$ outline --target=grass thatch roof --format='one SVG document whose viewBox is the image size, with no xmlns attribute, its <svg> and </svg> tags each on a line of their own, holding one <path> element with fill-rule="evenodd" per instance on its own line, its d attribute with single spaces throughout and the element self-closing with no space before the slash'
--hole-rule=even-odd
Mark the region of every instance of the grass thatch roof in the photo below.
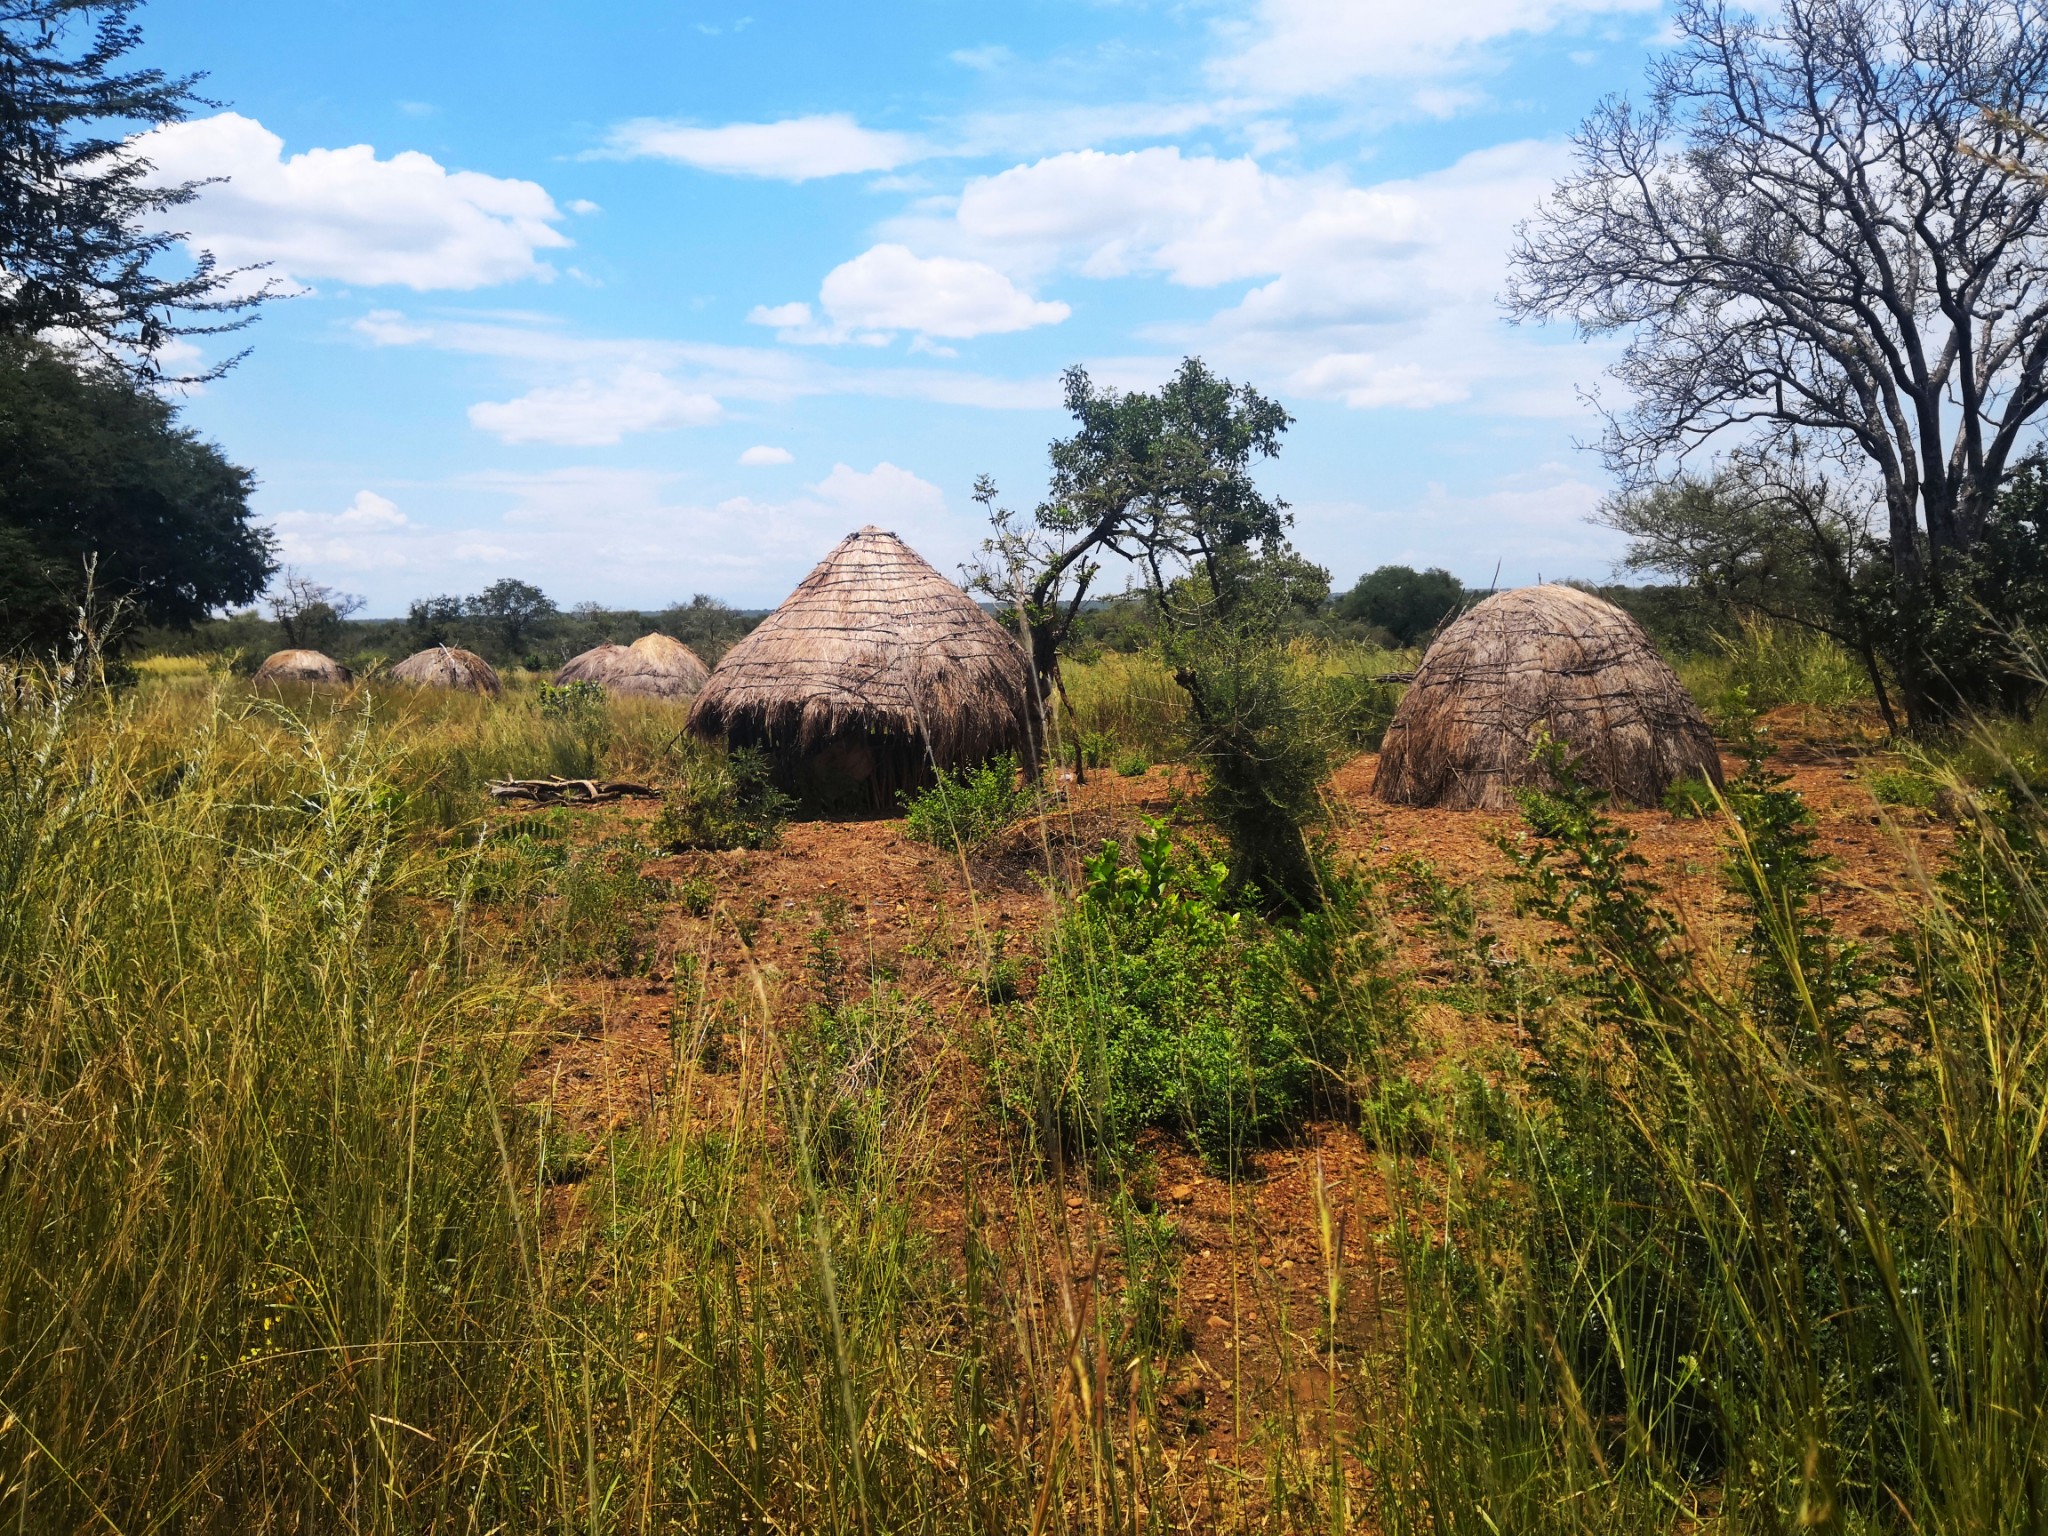
<svg viewBox="0 0 2048 1536">
<path fill-rule="evenodd" d="M 1718 750 L 1698 706 L 1637 624 L 1622 609 L 1574 587 L 1547 584 L 1499 593 L 1462 615 L 1431 645 L 1384 737 L 1374 788 L 1380 799 L 1395 803 L 1495 810 L 1512 808 L 1516 788 L 1540 781 L 1530 753 L 1540 731 L 1566 744 L 1585 780 L 1637 805 L 1656 805 L 1672 782 L 1687 775 L 1722 782 Z"/>
<path fill-rule="evenodd" d="M 389 675 L 393 680 L 411 685 L 471 692 L 496 698 L 502 691 L 500 680 L 494 670 L 484 658 L 466 649 L 439 645 L 417 652 L 394 666 Z"/>
<path fill-rule="evenodd" d="M 575 656 L 555 673 L 556 684 L 584 681 L 598 683 L 609 695 L 637 695 L 676 701 L 688 699 L 702 687 L 710 671 L 690 647 L 667 635 L 653 631 L 626 647 L 608 642 Z"/>
<path fill-rule="evenodd" d="M 1025 657 L 1017 643 L 958 587 L 891 533 L 869 525 L 841 541 L 778 609 L 727 652 L 698 696 L 688 726 L 700 738 L 724 737 L 735 745 L 762 745 L 782 753 L 810 753 L 841 737 L 860 735 L 908 740 L 946 769 L 1024 746 L 1028 685 Z"/>
<path fill-rule="evenodd" d="M 349 669 L 320 652 L 306 649 L 286 649 L 272 654 L 260 665 L 253 678 L 254 683 L 282 683 L 348 685 L 354 678 Z"/>
</svg>

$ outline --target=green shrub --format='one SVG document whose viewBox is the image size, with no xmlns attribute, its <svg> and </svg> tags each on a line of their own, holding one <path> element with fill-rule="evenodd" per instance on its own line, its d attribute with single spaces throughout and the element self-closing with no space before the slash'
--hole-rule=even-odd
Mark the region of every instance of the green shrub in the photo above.
<svg viewBox="0 0 2048 1536">
<path fill-rule="evenodd" d="M 666 851 L 756 849 L 774 845 L 795 804 L 773 784 L 771 766 L 763 754 L 746 748 L 724 751 L 699 745 L 683 756 L 680 777 L 667 794 L 650 833 L 656 846 Z"/>
<path fill-rule="evenodd" d="M 1012 1099 L 1013 1107 L 1048 1124 L 1072 1146 L 1127 1159 L 1141 1130 L 1151 1126 L 1185 1134 L 1212 1164 L 1230 1165 L 1249 1147 L 1294 1124 L 1307 1105 L 1313 1070 L 1297 1039 L 1305 1020 L 1282 945 L 1251 915 L 1231 910 L 1226 865 L 1174 844 L 1164 825 L 1153 821 L 1136 842 L 1136 864 L 1124 864 L 1118 844 L 1109 841 L 1087 864 L 1085 889 L 1048 941 L 1034 1005 L 1028 1016 L 1012 1016 L 1012 1044 L 1026 1062 Z"/>
<path fill-rule="evenodd" d="M 1867 775 L 1865 781 L 1873 796 L 1880 805 L 1926 810 L 1934 808 L 1937 802 L 1936 786 L 1923 775 L 1909 768 L 1896 766 L 1877 770 Z"/>
<path fill-rule="evenodd" d="M 650 963 L 650 938 L 660 891 L 640 873 L 641 850 L 633 845 L 616 843 L 580 850 L 553 865 L 535 931 L 535 950 L 550 970 L 589 969 L 620 977 L 642 974 Z"/>
<path fill-rule="evenodd" d="M 1400 691 L 1396 685 L 1376 681 L 1373 675 L 1363 670 L 1343 670 L 1325 678 L 1322 683 L 1323 707 L 1328 728 L 1352 751 L 1376 751 L 1399 703 Z"/>
<path fill-rule="evenodd" d="M 1207 818 L 1227 840 L 1232 886 L 1273 909 L 1312 910 L 1323 899 L 1316 860 L 1306 829 L 1324 813 L 1319 792 L 1329 774 L 1335 743 L 1314 678 L 1304 678 L 1295 657 L 1252 617 L 1239 622 L 1206 624 L 1174 637 L 1179 678 L 1190 699 L 1188 756 L 1202 767 L 1201 806 Z"/>
<path fill-rule="evenodd" d="M 1396 1190 L 1404 1355 L 1388 1397 L 1401 1405 L 1373 1433 L 1376 1484 L 1391 1493 L 1386 1529 L 1425 1529 L 1446 1510 L 1478 1510 L 1495 1530 L 1666 1529 L 1708 1501 L 1728 1530 L 2024 1530 L 2037 1526 L 2048 1388 L 2039 1369 L 2039 1298 L 2048 1283 L 2048 1166 L 2038 1152 L 2048 1065 L 2036 1049 L 2044 1011 L 2043 830 L 2036 813 L 1995 809 L 1966 821 L 1953 864 L 1919 905 L 1915 929 L 1893 957 L 1871 956 L 1833 932 L 1820 903 L 1826 866 L 1808 810 L 1784 779 L 1755 764 L 1731 785 L 1726 885 L 1746 923 L 1731 953 L 1688 931 L 1598 798 L 1575 784 L 1526 798 L 1527 836 L 1510 841 L 1527 907 L 1552 933 L 1565 996 L 1526 1019 L 1529 1063 L 1479 1142 L 1461 1128 L 1439 1171 Z"/>
<path fill-rule="evenodd" d="M 1720 801 L 1714 788 L 1702 778 L 1684 777 L 1673 782 L 1666 790 L 1662 798 L 1662 808 L 1675 819 L 1710 819 L 1720 813 Z"/>
<path fill-rule="evenodd" d="M 971 851 L 981 848 L 1036 809 L 1040 795 L 1035 786 L 1020 783 L 1016 759 L 1006 752 L 979 766 L 940 775 L 934 786 L 906 799 L 905 832 L 912 839 L 938 847 Z"/>
<path fill-rule="evenodd" d="M 590 680 L 576 680 L 565 684 L 542 682 L 536 692 L 538 710 L 543 720 L 579 723 L 601 716 L 605 701 L 602 685 Z"/>
<path fill-rule="evenodd" d="M 1090 731 L 1082 734 L 1078 739 L 1078 748 L 1083 765 L 1088 768 L 1100 768 L 1109 766 L 1118 751 L 1119 745 L 1115 737 L 1103 731 Z"/>
<path fill-rule="evenodd" d="M 1152 765 L 1148 756 L 1142 752 L 1132 752 L 1116 759 L 1114 764 L 1116 772 L 1123 777 L 1139 777 L 1149 772 Z"/>
</svg>

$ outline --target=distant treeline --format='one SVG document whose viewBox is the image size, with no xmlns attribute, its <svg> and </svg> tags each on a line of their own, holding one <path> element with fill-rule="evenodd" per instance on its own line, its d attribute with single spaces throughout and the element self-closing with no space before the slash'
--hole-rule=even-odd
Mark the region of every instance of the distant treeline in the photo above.
<svg viewBox="0 0 2048 1536">
<path fill-rule="evenodd" d="M 1435 633 L 1495 589 L 1467 587 L 1449 571 L 1387 565 L 1363 575 L 1352 588 L 1303 609 L 1294 617 L 1298 628 L 1335 639 L 1396 649 L 1425 646 Z M 1629 611 L 1666 656 L 1690 655 L 1714 649 L 1717 634 L 1728 627 L 1730 614 L 1691 588 L 1668 585 L 1623 585 L 1571 582 Z M 1148 644 L 1154 628 L 1145 598 L 1132 595 L 1089 603 L 1077 624 L 1075 638 L 1077 650 L 1138 651 Z"/>
<path fill-rule="evenodd" d="M 134 637 L 135 649 L 158 656 L 237 652 L 248 669 L 276 650 L 294 647 L 320 650 L 353 667 L 398 659 L 434 644 L 458 645 L 481 654 L 495 665 L 547 670 L 598 644 L 630 642 L 649 631 L 665 632 L 689 645 L 711 666 L 769 610 L 741 610 L 703 593 L 660 610 L 607 609 L 591 602 L 560 610 L 538 587 L 507 578 L 469 597 L 438 596 L 414 601 L 404 619 L 353 618 L 361 600 L 290 575 L 268 601 L 269 612 L 254 608 L 180 629 L 149 629 Z M 1468 587 L 1445 570 L 1382 565 L 1346 591 L 1302 606 L 1297 625 L 1335 639 L 1396 649 L 1424 645 L 1442 627 L 1493 590 Z M 1687 655 L 1710 649 L 1727 616 L 1685 586 L 1578 584 L 1630 611 L 1667 655 Z M 1155 623 L 1144 598 L 1133 596 L 1089 601 L 1075 629 L 1076 651 L 1139 652 L 1155 639 Z"/>
<path fill-rule="evenodd" d="M 551 670 L 574 655 L 603 643 L 628 643 L 651 631 L 666 633 L 690 646 L 710 666 L 766 616 L 766 610 L 741 610 L 703 594 L 659 610 L 610 609 L 588 602 L 563 611 L 530 584 L 507 580 L 467 598 L 439 597 L 414 601 L 404 619 L 361 619 L 351 616 L 359 600 L 306 582 L 273 598 L 268 613 L 255 608 L 204 621 L 188 630 L 152 629 L 135 636 L 135 649 L 160 656 L 239 652 L 245 670 L 280 648 L 317 649 L 359 670 L 376 661 L 392 662 L 432 645 L 445 644 L 473 650 L 497 666 Z"/>
</svg>

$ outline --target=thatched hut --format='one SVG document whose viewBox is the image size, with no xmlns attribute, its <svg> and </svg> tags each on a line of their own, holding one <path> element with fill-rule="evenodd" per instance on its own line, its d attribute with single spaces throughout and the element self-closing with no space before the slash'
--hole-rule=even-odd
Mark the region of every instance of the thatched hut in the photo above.
<svg viewBox="0 0 2048 1536">
<path fill-rule="evenodd" d="M 253 682 L 257 684 L 348 685 L 354 678 L 349 669 L 320 652 L 306 649 L 287 649 L 271 654 L 254 673 Z"/>
<path fill-rule="evenodd" d="M 412 685 L 470 692 L 494 698 L 502 693 L 500 680 L 492 667 L 480 655 L 462 648 L 437 645 L 413 654 L 393 667 L 389 675 L 395 681 Z"/>
<path fill-rule="evenodd" d="M 556 685 L 585 680 L 599 684 L 608 695 L 644 696 L 679 702 L 694 696 L 709 676 L 709 669 L 690 647 L 668 635 L 653 631 L 626 646 L 606 642 L 574 657 L 555 673 Z"/>
<path fill-rule="evenodd" d="M 1492 810 L 1512 808 L 1515 789 L 1541 781 L 1530 753 L 1541 732 L 1565 744 L 1586 781 L 1638 805 L 1656 805 L 1672 782 L 1691 775 L 1722 783 L 1719 753 L 1695 702 L 1634 620 L 1613 604 L 1570 586 L 1547 584 L 1497 593 L 1456 620 L 1432 643 L 1384 736 L 1374 788 L 1379 798 L 1392 803 Z"/>
<path fill-rule="evenodd" d="M 890 532 L 869 525 L 843 539 L 772 614 L 727 653 L 698 695 L 687 726 L 695 735 L 768 751 L 786 788 L 817 799 L 864 799 L 877 809 L 891 808 L 899 791 L 930 783 L 934 764 L 947 770 L 1026 748 L 1029 688 L 1026 659 L 1017 643 L 961 590 Z"/>
</svg>

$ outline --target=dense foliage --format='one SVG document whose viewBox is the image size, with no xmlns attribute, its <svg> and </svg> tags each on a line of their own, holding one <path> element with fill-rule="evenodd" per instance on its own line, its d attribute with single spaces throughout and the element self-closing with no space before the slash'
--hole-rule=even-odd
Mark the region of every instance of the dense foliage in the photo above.
<svg viewBox="0 0 2048 1536">
<path fill-rule="evenodd" d="M 1304 1049 L 1305 1016 L 1279 940 L 1230 901 L 1227 865 L 1174 841 L 1166 826 L 1156 823 L 1137 838 L 1129 864 L 1116 842 L 1107 843 L 1088 863 L 1083 891 L 1049 944 L 1025 1051 L 1029 1078 L 1016 1084 L 1016 1103 L 1031 1119 L 1042 1117 L 1075 1147 L 1127 1158 L 1140 1131 L 1155 1127 L 1184 1135 L 1222 1167 L 1297 1120 L 1307 1107 L 1314 1072 Z"/>
<path fill-rule="evenodd" d="M 90 564 L 97 598 L 134 604 L 136 619 L 161 625 L 189 626 L 223 605 L 248 601 L 261 591 L 274 567 L 270 534 L 253 521 L 248 503 L 254 477 L 183 426 L 170 403 L 116 371 L 84 370 L 46 344 L 0 341 L 0 650 L 47 650 L 61 641 L 75 621 Z"/>
<path fill-rule="evenodd" d="M 220 272 L 203 252 L 182 275 L 164 272 L 183 237 L 167 226 L 168 215 L 192 201 L 198 186 L 156 179 L 136 142 L 142 130 L 182 121 L 202 101 L 193 92 L 199 78 L 125 66 L 142 43 L 134 17 L 140 0 L 0 0 L 0 273 L 0 333 L 18 341 L 62 331 L 107 365 L 152 378 L 160 369 L 164 346 L 179 336 L 231 328 L 254 302 L 244 272 Z"/>
<path fill-rule="evenodd" d="M 1336 598 L 1332 608 L 1337 617 L 1383 629 L 1395 645 L 1406 647 L 1421 643 L 1476 599 L 1451 572 L 1435 567 L 1420 572 L 1403 565 L 1383 565 L 1366 574 L 1349 590 Z"/>
</svg>

